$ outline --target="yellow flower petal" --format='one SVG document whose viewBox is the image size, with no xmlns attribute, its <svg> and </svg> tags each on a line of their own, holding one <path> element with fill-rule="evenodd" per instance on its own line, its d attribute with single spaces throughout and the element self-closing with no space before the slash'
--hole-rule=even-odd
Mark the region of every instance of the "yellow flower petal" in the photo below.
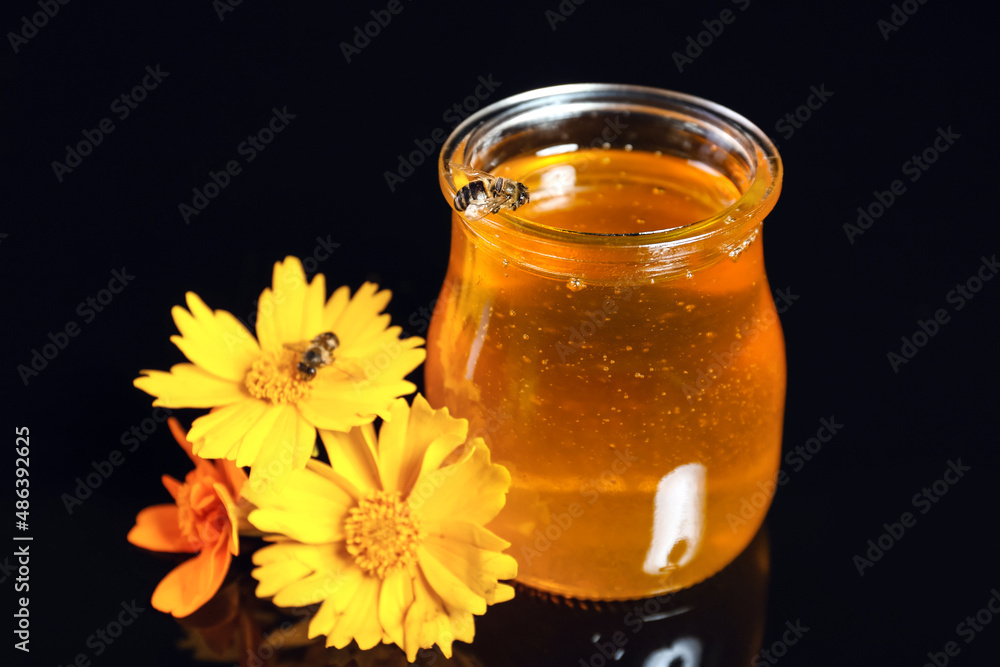
<svg viewBox="0 0 1000 667">
<path fill-rule="evenodd" d="M 346 433 L 321 429 L 319 434 L 330 461 L 330 467 L 353 484 L 356 489 L 361 488 L 373 489 L 380 488 L 376 464 L 375 453 L 376 436 L 373 428 L 369 423 Z"/>
<path fill-rule="evenodd" d="M 258 507 L 249 514 L 248 521 L 262 532 L 282 534 L 304 544 L 325 544 L 344 540 L 344 521 L 349 508 L 357 501 L 333 481 L 307 471 L 296 471 L 290 476 L 288 486 L 278 491 L 273 486 L 255 490 L 252 485 L 244 491 L 244 497 Z"/>
<path fill-rule="evenodd" d="M 212 311 L 194 292 L 187 292 L 186 299 L 190 313 L 180 306 L 174 307 L 171 312 L 181 336 L 172 336 L 171 340 L 193 363 L 216 376 L 240 383 L 253 362 L 261 353 L 255 339 L 235 317 L 226 311 Z"/>
<path fill-rule="evenodd" d="M 516 576 L 517 570 L 516 560 L 511 556 L 493 551 L 482 549 L 456 541 L 430 537 L 425 541 L 424 546 L 428 554 L 444 567 L 445 571 L 453 575 L 456 581 L 487 603 L 492 603 L 499 580 L 512 579 Z M 438 582 L 429 574 L 428 580 L 439 594 L 453 607 L 461 607 L 478 615 L 477 608 L 486 609 L 476 604 L 475 608 L 453 604 L 447 595 L 438 588 Z M 420 567 L 425 567 L 422 559 Z M 461 595 L 466 595 L 462 590 Z"/>
<path fill-rule="evenodd" d="M 403 647 L 409 661 L 413 662 L 419 649 L 438 645 L 445 656 L 450 659 L 452 651 L 452 643 L 455 639 L 450 618 L 440 598 L 432 591 L 421 574 L 414 579 L 414 600 L 407 612 L 404 624 L 404 643 Z"/>
<path fill-rule="evenodd" d="M 372 319 L 376 319 L 391 299 L 391 291 L 387 290 L 378 291 L 378 285 L 366 281 L 349 300 L 345 300 L 341 294 L 342 287 L 333 295 L 324 308 L 322 322 L 338 335 L 346 348 L 345 353 L 350 354 L 349 350 L 360 338 L 360 334 Z"/>
<path fill-rule="evenodd" d="M 134 386 L 156 397 L 152 405 L 172 408 L 207 408 L 227 405 L 246 399 L 247 396 L 241 385 L 230 380 L 218 377 L 199 367 L 189 363 L 176 364 L 167 372 L 152 370 L 140 371 L 143 375 L 133 381 Z"/>
<path fill-rule="evenodd" d="M 369 423 L 374 420 L 378 410 L 383 407 L 383 403 L 376 404 L 359 400 L 352 400 L 346 397 L 351 395 L 346 391 L 342 394 L 334 394 L 327 397 L 314 390 L 309 398 L 299 401 L 298 408 L 303 417 L 318 428 L 328 430 L 347 431 L 354 427 Z M 392 399 L 388 399 L 385 403 L 385 408 Z"/>
<path fill-rule="evenodd" d="M 509 585 L 500 583 L 494 592 L 493 601 L 488 601 L 489 604 L 495 604 L 505 602 L 513 599 L 515 595 L 515 591 L 514 587 Z"/>
<path fill-rule="evenodd" d="M 307 283 L 302 264 L 297 258 L 289 256 L 282 262 L 276 263 L 273 272 L 271 288 L 264 290 L 258 302 L 257 330 L 262 348 L 267 351 L 278 352 L 285 345 L 295 345 L 308 342 L 323 331 L 321 326 L 325 292 L 325 279 L 320 273 L 311 284 Z"/>
<path fill-rule="evenodd" d="M 247 398 L 240 402 L 220 408 L 195 420 L 188 434 L 188 438 L 194 445 L 194 453 L 203 458 L 237 458 L 229 452 L 238 446 L 246 434 L 271 408 L 267 403 L 256 399 Z"/>
<path fill-rule="evenodd" d="M 361 585 L 363 575 L 359 568 L 352 568 L 345 571 L 332 583 L 325 600 L 310 623 L 309 630 L 309 637 L 315 637 L 321 635 L 331 635 L 335 626 Z M 349 640 L 336 648 L 343 648 L 351 640 Z"/>
<path fill-rule="evenodd" d="M 258 462 L 260 451 L 266 442 L 275 437 L 276 425 L 281 417 L 283 410 L 289 406 L 273 406 L 261 401 L 266 407 L 259 419 L 253 423 L 243 436 L 238 441 L 238 446 L 235 461 L 238 466 L 244 467 L 251 466 Z"/>
<path fill-rule="evenodd" d="M 419 511 L 428 521 L 450 519 L 484 525 L 493 519 L 503 507 L 505 499 L 504 495 L 510 484 L 510 475 L 504 467 L 490 462 L 490 453 L 481 438 L 474 438 L 472 455 L 459 462 L 442 469 L 445 475 L 439 486 L 423 500 Z"/>
<path fill-rule="evenodd" d="M 467 586 L 465 582 L 445 566 L 429 548 L 430 544 L 426 544 L 418 550 L 419 566 L 431 587 L 450 608 L 469 611 L 476 615 L 484 614 L 487 606 L 484 598 L 477 594 Z"/>
<path fill-rule="evenodd" d="M 342 648 L 354 640 L 362 650 L 370 649 L 381 641 L 382 633 L 377 611 L 380 585 L 379 580 L 361 576 L 358 585 L 342 614 L 338 617 L 332 631 L 328 634 L 327 645 Z"/>
<path fill-rule="evenodd" d="M 407 447 L 407 433 L 411 412 L 409 406 L 404 399 L 398 399 L 393 405 L 390 413 L 392 418 L 382 425 L 379 435 L 378 448 L 378 466 L 383 490 L 390 492 L 403 492 L 411 487 L 419 474 L 425 447 Z"/>
<path fill-rule="evenodd" d="M 405 613 L 412 603 L 414 597 L 412 575 L 407 569 L 397 568 L 386 575 L 379 595 L 378 618 L 387 640 L 400 646 L 404 646 L 404 623 Z"/>
<path fill-rule="evenodd" d="M 269 434 L 264 440 L 259 453 L 255 456 L 249 480 L 251 487 L 259 488 L 268 485 L 273 485 L 277 491 L 283 489 L 291 472 L 304 468 L 311 455 L 316 444 L 316 430 L 311 424 L 300 418 L 297 410 L 292 405 L 271 408 L 279 414 Z"/>
<path fill-rule="evenodd" d="M 259 582 L 256 591 L 258 597 L 270 597 L 276 594 L 286 586 L 312 574 L 312 568 L 303 563 L 292 561 L 283 562 L 265 564 L 253 569 L 252 574 Z M 256 553 L 265 551 L 272 547 L 264 547 Z"/>
<path fill-rule="evenodd" d="M 429 521 L 425 519 L 422 524 L 424 532 L 430 537 L 446 542 L 475 547 L 479 549 L 500 552 L 510 547 L 510 543 L 496 535 L 491 531 L 479 525 L 463 521 L 449 519 L 436 521 Z M 510 579 L 516 577 L 516 573 L 498 577 L 502 579 Z"/>
<path fill-rule="evenodd" d="M 361 497 L 361 493 L 352 481 L 336 472 L 329 465 L 317 460 L 313 459 L 307 462 L 306 470 L 316 474 L 328 480 L 334 484 L 339 492 L 344 494 L 345 501 L 353 505 Z M 328 498 L 334 498 L 331 494 Z"/>
<path fill-rule="evenodd" d="M 439 468 L 444 460 L 466 441 L 468 430 L 468 420 L 452 418 L 447 409 L 434 410 L 422 395 L 418 394 L 414 398 L 410 414 L 407 438 L 410 445 L 424 447 L 425 451 L 421 465 L 421 473 L 428 473 Z"/>
<path fill-rule="evenodd" d="M 275 595 L 276 604 L 287 606 L 305 606 L 327 599 L 341 589 L 356 570 L 351 562 L 339 554 L 337 550 L 329 545 L 306 545 L 291 543 L 282 543 L 261 548 L 254 554 L 253 561 L 258 567 L 251 573 L 260 582 L 257 592 L 258 597 L 268 597 Z"/>
</svg>

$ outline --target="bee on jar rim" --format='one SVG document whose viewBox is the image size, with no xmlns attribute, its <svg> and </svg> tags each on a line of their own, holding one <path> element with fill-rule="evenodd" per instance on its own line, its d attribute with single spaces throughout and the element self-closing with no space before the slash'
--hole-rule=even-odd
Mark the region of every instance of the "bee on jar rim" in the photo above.
<svg viewBox="0 0 1000 667">
<path fill-rule="evenodd" d="M 488 214 L 494 214 L 505 208 L 514 211 L 529 202 L 529 188 L 516 180 L 497 176 L 463 165 L 451 164 L 451 169 L 463 172 L 470 181 L 458 190 L 454 198 L 454 205 L 457 211 L 465 212 L 467 218 L 474 220 L 479 219 Z"/>
<path fill-rule="evenodd" d="M 318 335 L 305 347 L 299 346 L 290 348 L 301 351 L 301 356 L 296 368 L 301 380 L 308 381 L 314 379 L 319 368 L 331 365 L 334 361 L 333 353 L 340 345 L 339 338 L 333 332 L 326 332 Z"/>
</svg>

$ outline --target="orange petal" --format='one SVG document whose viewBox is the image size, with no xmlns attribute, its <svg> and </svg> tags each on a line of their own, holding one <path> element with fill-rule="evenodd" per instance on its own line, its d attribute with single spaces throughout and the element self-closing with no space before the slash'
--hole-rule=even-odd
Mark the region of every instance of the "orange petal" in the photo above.
<svg viewBox="0 0 1000 667">
<path fill-rule="evenodd" d="M 222 501 L 226 511 L 230 526 L 226 539 L 229 541 L 229 549 L 232 555 L 239 555 L 239 539 L 238 530 L 239 512 L 235 501 L 224 485 L 220 483 L 215 483 L 213 488 L 218 498 Z"/>
<path fill-rule="evenodd" d="M 193 453 L 193 445 L 187 438 L 187 433 L 176 418 L 172 417 L 168 419 L 168 425 L 172 434 L 177 442 L 196 466 L 196 468 L 204 468 L 211 469 L 211 464 Z"/>
<path fill-rule="evenodd" d="M 185 617 L 196 611 L 215 595 L 220 588 L 228 571 L 231 560 L 227 539 L 220 539 L 212 546 L 203 550 L 196 556 L 186 561 L 170 572 L 160 583 L 154 591 L 152 598 L 152 606 L 158 610 L 179 617 Z"/>
<path fill-rule="evenodd" d="M 180 532 L 177 506 L 172 504 L 150 506 L 142 511 L 137 516 L 136 524 L 130 531 L 127 536 L 129 542 L 139 547 L 155 551 L 192 553 L 198 550 Z"/>
<path fill-rule="evenodd" d="M 180 490 L 183 485 L 183 483 L 168 475 L 163 475 L 161 478 L 162 483 L 174 499 L 176 502 Z"/>
<path fill-rule="evenodd" d="M 216 459 L 215 462 L 217 471 L 228 484 L 228 488 L 231 492 L 234 500 L 238 501 L 240 499 L 243 486 L 247 481 L 247 476 L 245 472 L 231 460 L 225 459 Z"/>
</svg>

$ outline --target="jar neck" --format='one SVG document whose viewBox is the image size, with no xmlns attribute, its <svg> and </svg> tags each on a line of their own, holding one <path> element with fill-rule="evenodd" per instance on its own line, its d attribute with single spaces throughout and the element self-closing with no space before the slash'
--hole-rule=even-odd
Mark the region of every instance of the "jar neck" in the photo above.
<svg viewBox="0 0 1000 667">
<path fill-rule="evenodd" d="M 528 156 L 568 154 L 583 150 L 628 150 L 675 157 L 715 172 L 733 184 L 739 198 L 709 216 L 677 227 L 630 233 L 597 233 L 558 228 L 533 219 L 530 205 L 515 211 L 504 209 L 476 220 L 456 211 L 472 242 L 485 251 L 537 273 L 565 279 L 575 277 L 591 283 L 617 283 L 625 271 L 635 278 L 656 280 L 685 274 L 724 260 L 736 259 L 759 235 L 763 218 L 772 210 L 781 188 L 782 164 L 776 149 L 764 133 L 743 117 L 712 102 L 670 91 L 634 86 L 589 84 L 552 87 L 521 94 L 483 109 L 458 126 L 445 143 L 438 163 L 441 189 L 451 205 L 462 182 L 453 164 L 488 172 L 514 160 Z"/>
</svg>

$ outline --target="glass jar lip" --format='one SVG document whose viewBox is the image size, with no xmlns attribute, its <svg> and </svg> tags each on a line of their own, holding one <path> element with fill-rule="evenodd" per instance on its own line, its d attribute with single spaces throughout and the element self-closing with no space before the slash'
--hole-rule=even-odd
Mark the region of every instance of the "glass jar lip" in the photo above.
<svg viewBox="0 0 1000 667">
<path fill-rule="evenodd" d="M 703 243 L 712 237 L 745 231 L 746 225 L 732 224 L 738 220 L 759 224 L 761 208 L 766 213 L 772 207 L 782 182 L 783 166 L 777 148 L 762 130 L 745 117 L 726 107 L 701 97 L 666 89 L 628 84 L 583 83 L 558 85 L 528 91 L 503 99 L 472 114 L 456 127 L 445 141 L 439 155 L 439 178 L 442 191 L 454 210 L 454 200 L 457 190 L 451 165 L 464 163 L 453 158 L 466 146 L 469 139 L 483 128 L 555 104 L 584 101 L 629 103 L 666 110 L 672 107 L 701 112 L 714 123 L 716 128 L 733 131 L 752 148 L 752 178 L 740 197 L 726 208 L 706 218 L 670 229 L 617 233 L 587 232 L 543 225 L 506 209 L 476 221 L 489 229 L 508 228 L 528 235 L 571 244 L 615 246 L 645 246 L 667 244 Z"/>
</svg>

